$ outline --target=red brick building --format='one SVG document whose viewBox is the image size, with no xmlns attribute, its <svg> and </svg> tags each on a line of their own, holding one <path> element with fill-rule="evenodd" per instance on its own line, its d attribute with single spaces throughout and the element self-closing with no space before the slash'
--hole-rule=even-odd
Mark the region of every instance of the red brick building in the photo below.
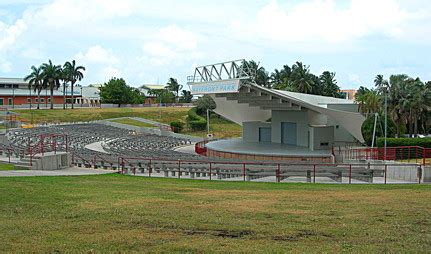
<svg viewBox="0 0 431 254">
<path fill-rule="evenodd" d="M 26 82 L 22 79 L 18 78 L 0 78 L 0 107 L 7 107 L 22 106 L 27 105 L 29 106 L 38 104 L 38 98 L 37 94 L 33 90 L 29 88 L 28 82 Z M 64 97 L 62 87 L 58 90 L 54 90 L 53 104 L 64 104 Z M 42 90 L 40 96 L 40 105 L 49 105 L 51 101 L 50 91 L 46 90 Z M 81 92 L 79 88 L 76 88 L 74 92 L 75 103 L 81 96 Z M 70 89 L 66 93 L 66 100 L 70 102 L 71 100 L 71 94 Z"/>
</svg>

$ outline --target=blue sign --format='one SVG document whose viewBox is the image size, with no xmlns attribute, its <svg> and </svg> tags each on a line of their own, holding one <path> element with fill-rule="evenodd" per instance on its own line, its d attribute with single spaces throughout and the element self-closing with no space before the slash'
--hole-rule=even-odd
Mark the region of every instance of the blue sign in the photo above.
<svg viewBox="0 0 431 254">
<path fill-rule="evenodd" d="M 239 88 L 239 80 L 229 80 L 227 81 L 218 81 L 199 83 L 192 83 L 191 86 L 191 90 L 192 94 L 207 94 L 228 93 L 233 93 L 238 92 Z"/>
</svg>

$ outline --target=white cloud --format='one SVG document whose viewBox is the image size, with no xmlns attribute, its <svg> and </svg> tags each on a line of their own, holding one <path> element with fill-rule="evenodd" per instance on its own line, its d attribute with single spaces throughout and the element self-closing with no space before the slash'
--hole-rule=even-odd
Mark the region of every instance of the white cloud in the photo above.
<svg viewBox="0 0 431 254">
<path fill-rule="evenodd" d="M 181 28 L 176 25 L 171 25 L 161 28 L 152 38 L 152 39 L 144 43 L 142 47 L 144 55 L 141 60 L 145 62 L 149 61 L 151 63 L 157 65 L 165 65 L 177 62 L 184 62 L 201 57 L 203 55 L 197 50 L 198 44 L 198 36 L 194 33 L 188 30 Z"/>
<path fill-rule="evenodd" d="M 122 74 L 122 71 L 112 66 L 107 66 L 109 67 L 102 68 L 99 72 L 99 80 L 104 80 L 104 82 L 106 82 L 110 79 L 114 77 L 120 78 Z"/>
<path fill-rule="evenodd" d="M 79 52 L 75 57 L 79 60 L 88 63 L 92 63 L 111 64 L 117 64 L 119 61 L 117 57 L 111 52 L 113 51 L 104 48 L 99 45 L 94 45 L 96 46 L 91 46 L 85 53 Z"/>
<path fill-rule="evenodd" d="M 12 70 L 12 64 L 10 62 L 0 59 L 0 72 L 7 73 L 11 72 Z"/>
<path fill-rule="evenodd" d="M 401 25 L 408 21 L 413 19 L 415 15 L 402 9 L 395 0 L 352 0 L 347 8 L 343 8 L 334 0 L 312 0 L 289 6 L 279 4 L 277 1 L 273 1 L 260 10 L 252 21 L 237 21 L 232 24 L 232 28 L 236 33 L 262 39 L 269 40 L 279 43 L 297 43 L 306 42 L 318 45 L 323 42 L 328 44 L 346 42 L 372 35 L 399 36 L 405 31 Z"/>
<path fill-rule="evenodd" d="M 355 85 L 360 85 L 362 83 L 360 78 L 359 75 L 355 74 L 349 74 L 348 76 L 348 80 L 354 84 Z"/>
<path fill-rule="evenodd" d="M 124 17 L 130 15 L 134 10 L 139 1 L 135 0 L 124 0 L 120 1 L 114 0 L 56 0 L 39 8 L 35 14 L 27 12 L 27 14 L 35 20 L 42 22 L 44 26 L 60 28 L 76 24 L 80 24 L 91 25 L 92 22 L 119 17 Z"/>
<path fill-rule="evenodd" d="M 15 24 L 9 26 L 4 23 L 0 21 L 0 51 L 4 50 L 8 47 L 14 44 L 18 37 L 27 29 L 27 25 L 25 23 L 22 19 L 20 19 L 15 22 Z"/>
</svg>

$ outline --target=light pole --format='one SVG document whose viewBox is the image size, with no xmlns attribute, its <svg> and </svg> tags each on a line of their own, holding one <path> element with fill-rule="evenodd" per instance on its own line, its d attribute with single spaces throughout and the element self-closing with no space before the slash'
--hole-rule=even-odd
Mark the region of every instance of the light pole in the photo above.
<svg viewBox="0 0 431 254">
<path fill-rule="evenodd" d="M 376 127 L 378 115 L 378 113 L 375 113 L 374 125 L 373 130 L 372 143 L 372 147 L 371 145 L 372 149 L 374 147 L 375 135 L 376 131 Z"/>
<path fill-rule="evenodd" d="M 387 97 L 388 89 L 388 85 L 386 85 L 385 88 L 385 120 L 384 137 L 384 161 L 386 161 L 387 153 Z"/>
<path fill-rule="evenodd" d="M 30 105 L 29 106 L 31 110 L 32 108 L 32 102 L 31 89 L 31 85 L 29 90 L 30 98 Z"/>
<path fill-rule="evenodd" d="M 14 108 L 15 92 L 14 94 L 14 91 L 15 87 L 12 83 L 13 96 L 12 101 L 12 108 Z"/>
<path fill-rule="evenodd" d="M 210 133 L 210 121 L 209 114 L 209 110 L 208 108 L 206 114 L 207 112 L 207 137 Z"/>
</svg>

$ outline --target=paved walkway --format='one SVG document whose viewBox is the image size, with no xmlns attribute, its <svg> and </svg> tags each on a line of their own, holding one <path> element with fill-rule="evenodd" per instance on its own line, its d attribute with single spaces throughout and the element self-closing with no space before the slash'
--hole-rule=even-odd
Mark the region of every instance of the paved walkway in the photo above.
<svg viewBox="0 0 431 254">
<path fill-rule="evenodd" d="M 106 141 L 98 141 L 100 142 L 96 142 L 85 145 L 85 148 L 91 150 L 107 154 L 110 154 L 106 151 L 105 151 L 102 145 Z M 115 140 L 114 138 L 113 140 L 107 141 L 108 142 Z"/>
<path fill-rule="evenodd" d="M 193 144 L 191 145 L 186 145 L 180 146 L 173 148 L 174 151 L 190 154 L 197 155 L 195 151 L 195 145 Z"/>
<path fill-rule="evenodd" d="M 118 171 L 109 170 L 93 169 L 80 168 L 76 167 L 72 167 L 72 168 L 60 170 L 16 170 L 0 171 L 0 177 L 5 177 L 28 176 L 70 176 L 91 175 L 95 175 L 115 173 Z"/>
</svg>

